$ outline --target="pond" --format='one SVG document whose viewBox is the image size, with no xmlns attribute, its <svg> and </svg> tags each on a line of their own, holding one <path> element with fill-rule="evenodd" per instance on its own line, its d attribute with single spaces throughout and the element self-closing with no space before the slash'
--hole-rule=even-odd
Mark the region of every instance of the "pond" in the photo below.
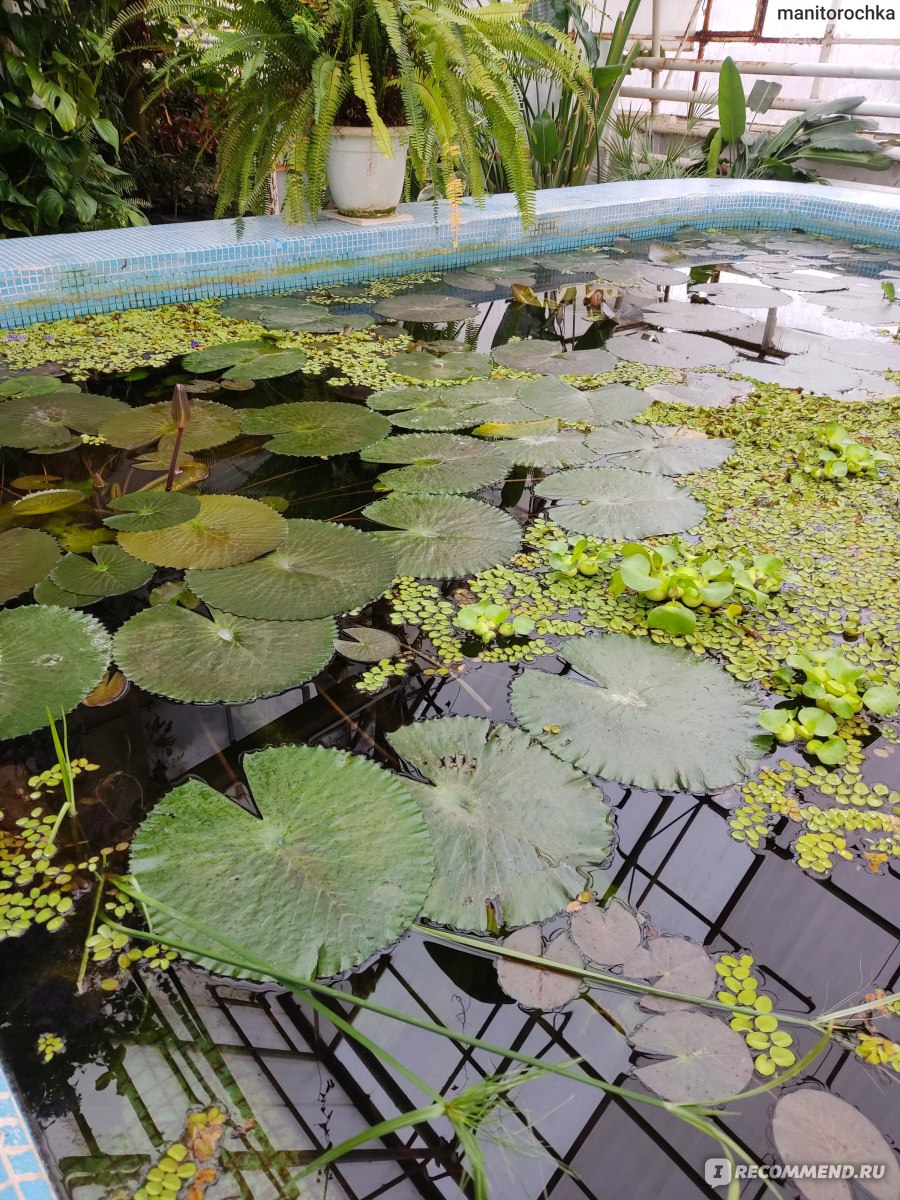
<svg viewBox="0 0 900 1200">
<path fill-rule="evenodd" d="M 467 1114 L 493 1200 L 725 1196 L 709 1160 L 880 1165 L 870 1183 L 774 1184 L 784 1196 L 895 1197 L 900 1004 L 879 1002 L 900 988 L 896 890 L 900 845 L 897 478 L 900 260 L 888 250 L 792 232 L 682 229 L 668 242 L 637 241 L 295 295 L 237 298 L 37 326 L 2 343 L 0 570 L 0 970 L 4 984 L 0 1048 L 25 1101 L 61 1195 L 80 1199 L 475 1196 L 451 1111 L 433 1112 L 412 1130 L 398 1122 L 298 1184 L 296 1174 L 333 1146 L 440 1097 L 466 1097 L 484 1079 L 524 1071 L 515 1088 Z M 482 952 L 507 937 L 507 947 L 580 969 L 567 976 Z M 253 976 L 327 977 L 319 994 L 225 974 Z M 48 723 L 51 714 L 73 765 L 74 818 Z M 743 1198 L 766 1194 L 760 1179 L 743 1184 Z"/>
</svg>

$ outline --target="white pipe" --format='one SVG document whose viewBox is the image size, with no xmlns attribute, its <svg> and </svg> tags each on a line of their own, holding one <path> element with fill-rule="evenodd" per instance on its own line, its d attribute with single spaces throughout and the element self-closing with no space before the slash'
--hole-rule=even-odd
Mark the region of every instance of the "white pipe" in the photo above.
<svg viewBox="0 0 900 1200">
<path fill-rule="evenodd" d="M 661 21 L 662 17 L 661 6 L 661 0 L 653 0 L 652 5 L 651 28 L 651 57 L 657 63 L 661 63 Z M 659 74 L 660 66 L 652 67 L 652 85 L 654 89 L 659 88 Z M 651 114 L 655 117 L 658 107 L 658 101 L 654 100 L 651 103 Z"/>
<path fill-rule="evenodd" d="M 635 98 L 688 104 L 708 102 L 708 97 L 700 92 L 683 89 L 640 87 L 622 87 L 620 94 L 624 98 Z M 852 115 L 900 118 L 900 104 L 885 104 L 863 103 L 853 110 Z M 817 102 L 807 99 L 794 99 L 786 97 L 777 97 L 771 106 L 774 109 L 802 112 L 814 107 Z"/>
<path fill-rule="evenodd" d="M 900 67 L 851 65 L 827 63 L 793 64 L 774 62 L 770 63 L 743 61 L 737 61 L 735 65 L 741 73 L 756 75 L 791 76 L 814 78 L 851 78 L 900 81 Z M 720 61 L 645 56 L 636 58 L 634 65 L 636 69 L 713 73 L 718 73 L 722 67 Z"/>
</svg>

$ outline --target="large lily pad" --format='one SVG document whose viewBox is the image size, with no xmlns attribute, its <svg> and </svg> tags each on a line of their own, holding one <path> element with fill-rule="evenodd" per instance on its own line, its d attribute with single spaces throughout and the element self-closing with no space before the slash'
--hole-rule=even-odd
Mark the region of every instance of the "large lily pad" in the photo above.
<svg viewBox="0 0 900 1200">
<path fill-rule="evenodd" d="M 331 618 L 311 621 L 256 621 L 211 609 L 211 619 L 177 604 L 163 604 L 143 610 L 131 618 L 114 636 L 114 656 L 118 666 L 131 681 L 148 691 L 181 701 L 231 703 L 244 703 L 298 686 L 317 674 L 332 657 L 335 627 Z"/>
<path fill-rule="evenodd" d="M 109 639 L 102 625 L 92 617 L 64 608 L 33 605 L 0 612 L 0 739 L 19 737 L 49 724 L 47 709 L 55 717 L 76 707 L 102 679 L 109 663 L 110 651 Z"/>
<path fill-rule="evenodd" d="M 12 528 L 0 534 L 0 604 L 5 604 L 41 582 L 57 562 L 60 554 L 60 548 L 55 538 L 48 534 L 34 529 Z"/>
<path fill-rule="evenodd" d="M 733 372 L 765 384 L 772 384 L 787 389 L 794 389 L 825 395 L 833 395 L 853 390 L 863 383 L 863 373 L 813 354 L 805 355 L 795 355 L 783 362 L 766 362 L 760 363 L 741 360 L 733 366 Z"/>
<path fill-rule="evenodd" d="M 92 548 L 92 559 L 73 553 L 67 554 L 51 572 L 51 581 L 64 591 L 93 598 L 106 597 L 129 592 L 146 584 L 155 572 L 153 567 L 129 554 L 118 545 L 100 544 Z"/>
<path fill-rule="evenodd" d="M 653 306 L 644 310 L 644 319 L 646 323 L 657 327 L 696 333 L 723 332 L 735 331 L 755 324 L 755 318 L 749 314 L 710 304 L 702 304 L 670 302 Z"/>
<path fill-rule="evenodd" d="M 677 993 L 688 998 L 706 999 L 713 992 L 718 978 L 712 960 L 700 945 L 685 938 L 664 936 L 651 939 L 646 948 L 637 948 L 623 963 L 623 974 L 630 977 L 651 980 L 656 988 Z M 640 1000 L 641 1007 L 660 1012 L 670 1011 L 685 1007 L 685 1002 L 664 997 L 645 995 Z"/>
<path fill-rule="evenodd" d="M 60 588 L 48 576 L 35 585 L 32 593 L 35 602 L 41 605 L 74 608 L 88 606 L 98 601 L 100 597 L 95 596 L 79 595 Z"/>
<path fill-rule="evenodd" d="M 313 401 L 281 404 L 247 412 L 242 422 L 243 433 L 273 435 L 265 445 L 272 453 L 301 457 L 322 457 L 357 451 L 386 437 L 390 430 L 390 420 L 359 405 L 334 401 Z"/>
<path fill-rule="evenodd" d="M 637 1029 L 630 1039 L 633 1048 L 643 1054 L 662 1056 L 662 1060 L 636 1069 L 635 1074 L 647 1087 L 666 1100 L 682 1103 L 707 1103 L 726 1099 L 741 1092 L 753 1075 L 753 1060 L 742 1036 L 720 1020 L 695 1011 L 678 1011 L 653 1017 Z"/>
<path fill-rule="evenodd" d="M 612 336 L 607 344 L 608 351 L 619 359 L 646 365 L 678 369 L 682 368 L 706 366 L 723 366 L 731 363 L 734 357 L 734 350 L 724 342 L 690 333 L 675 332 L 657 334 L 655 340 L 625 334 Z"/>
<path fill-rule="evenodd" d="M 574 942 L 591 961 L 602 966 L 618 966 L 640 948 L 642 937 L 641 927 L 634 914 L 625 904 L 613 898 L 604 909 L 593 903 L 584 905 L 573 914 L 571 921 L 571 934 Z"/>
<path fill-rule="evenodd" d="M 228 369 L 241 362 L 251 360 L 273 348 L 272 342 L 262 339 L 220 343 L 183 355 L 182 364 L 186 371 L 202 374 Z"/>
<path fill-rule="evenodd" d="M 412 387 L 388 390 L 373 394 L 367 398 L 367 405 L 375 411 L 391 413 L 390 422 L 397 427 L 425 431 L 450 431 L 468 428 L 475 423 L 468 410 L 469 403 L 466 397 L 457 395 L 468 385 L 457 387 Z"/>
<path fill-rule="evenodd" d="M 848 1102 L 817 1088 L 805 1087 L 783 1095 L 776 1105 L 773 1118 L 772 1135 L 780 1157 L 786 1165 L 820 1164 L 824 1166 L 883 1166 L 881 1179 L 867 1178 L 864 1184 L 865 1192 L 875 1200 L 894 1200 L 900 1193 L 900 1170 L 894 1150 L 873 1123 Z M 798 1189 L 809 1200 L 851 1200 L 859 1194 L 844 1180 L 824 1180 L 802 1178 L 796 1181 Z"/>
<path fill-rule="evenodd" d="M 72 442 L 71 430 L 96 435 L 104 422 L 131 411 L 127 405 L 110 397 L 58 390 L 48 395 L 25 394 L 0 403 L 0 446 L 25 449 L 39 448 L 68 448 Z"/>
<path fill-rule="evenodd" d="M 436 324 L 469 320 L 477 316 L 478 309 L 458 298 L 430 293 L 411 292 L 380 299 L 375 306 L 375 311 L 380 315 L 394 320 L 432 323 Z"/>
<path fill-rule="evenodd" d="M 605 350 L 582 350 L 565 352 L 558 342 L 541 339 L 532 339 L 511 343 L 493 348 L 492 355 L 495 362 L 518 371 L 531 372 L 555 376 L 573 376 L 602 374 L 615 368 L 617 361 Z"/>
<path fill-rule="evenodd" d="M 193 780 L 170 792 L 141 825 L 132 848 L 131 869 L 143 890 L 252 951 L 295 977 L 329 976 L 355 966 L 399 937 L 417 916 L 433 875 L 434 857 L 423 818 L 403 782 L 363 757 L 324 747 L 284 746 L 246 755 L 242 764 L 262 821 L 201 781 Z M 152 927 L 160 936 L 175 935 L 221 954 L 222 946 L 161 913 L 151 913 Z M 203 965 L 216 966 L 214 959 L 202 958 Z"/>
<path fill-rule="evenodd" d="M 335 650 L 350 661 L 356 662 L 371 663 L 394 657 L 401 650 L 401 643 L 395 635 L 385 630 L 368 626 L 351 626 L 343 629 L 344 639 L 334 639 L 333 645 Z"/>
<path fill-rule="evenodd" d="M 568 1004 L 578 996 L 582 985 L 582 978 L 550 969 L 545 970 L 529 964 L 500 956 L 496 962 L 498 980 L 505 993 L 527 1008 L 545 1010 L 558 1009 Z M 539 925 L 533 924 L 515 931 L 502 941 L 504 948 L 543 958 L 548 962 L 579 968 L 583 967 L 582 956 L 570 938 L 565 934 L 555 937 L 545 945 Z"/>
<path fill-rule="evenodd" d="M 730 379 L 708 373 L 694 372 L 686 372 L 684 382 L 680 384 L 670 385 L 655 385 L 647 389 L 646 395 L 656 401 L 703 408 L 716 407 L 725 407 L 737 400 L 745 398 L 752 389 L 750 384 L 743 381 Z"/>
<path fill-rule="evenodd" d="M 515 463 L 525 467 L 547 470 L 576 466 L 590 462 L 594 456 L 586 446 L 582 435 L 572 430 L 559 430 L 557 421 L 548 419 L 543 421 L 510 424 L 490 423 L 479 426 L 474 432 L 479 436 L 495 438 L 508 439 Z"/>
<path fill-rule="evenodd" d="M 430 919 L 468 930 L 486 930 L 494 924 L 517 925 L 543 920 L 561 909 L 585 884 L 578 867 L 602 865 L 612 846 L 611 820 L 601 795 L 585 776 L 550 756 L 521 731 L 474 717 L 447 717 L 415 723 L 388 735 L 391 746 L 430 782 L 410 785 L 429 826 L 439 866 L 422 910 Z"/>
<path fill-rule="evenodd" d="M 81 390 L 77 384 L 65 382 L 54 376 L 37 373 L 23 373 L 0 380 L 0 397 L 12 397 L 28 395 L 44 397 L 60 391 L 72 393 L 77 393 Z"/>
<path fill-rule="evenodd" d="M 583 393 L 591 408 L 591 415 L 588 419 L 590 424 L 599 425 L 628 421 L 641 414 L 650 405 L 650 396 L 644 391 L 627 385 L 615 383 Z"/>
<path fill-rule="evenodd" d="M 755 310 L 782 307 L 792 304 L 795 300 L 792 296 L 776 289 L 748 284 L 727 282 L 714 284 L 699 284 L 694 290 L 707 296 L 714 304 L 732 308 Z"/>
<path fill-rule="evenodd" d="M 224 301 L 219 310 L 223 316 L 256 322 L 266 328 L 317 333 L 338 333 L 345 329 L 362 329 L 374 323 L 370 315 L 361 313 L 334 313 L 321 305 L 310 303 L 291 295 L 259 295 L 233 298 Z"/>
<path fill-rule="evenodd" d="M 62 511 L 83 505 L 86 498 L 84 493 L 75 488 L 52 488 L 33 492 L 14 501 L 11 507 L 15 516 L 39 516 Z"/>
<path fill-rule="evenodd" d="M 123 532 L 119 534 L 119 542 L 123 549 L 135 557 L 158 566 L 185 568 L 219 568 L 243 563 L 275 549 L 284 539 L 287 531 L 285 519 L 264 503 L 244 497 L 223 495 L 200 496 L 200 509 L 196 516 L 186 522 L 160 530 L 144 532 Z"/>
<path fill-rule="evenodd" d="M 196 516 L 201 508 L 198 497 L 178 492 L 152 491 L 140 491 L 118 497 L 108 502 L 108 507 L 115 515 L 104 519 L 104 523 L 110 528 L 124 531 L 143 532 L 161 529 L 180 524 Z"/>
<path fill-rule="evenodd" d="M 559 379 L 551 376 L 527 382 L 519 387 L 518 394 L 521 401 L 529 408 L 541 415 L 570 423 L 581 422 L 591 422 L 593 410 L 590 402 L 585 393 Z"/>
<path fill-rule="evenodd" d="M 452 351 L 439 355 L 422 350 L 397 353 L 386 361 L 388 369 L 398 375 L 427 382 L 450 382 L 489 377 L 493 365 L 484 355 L 469 351 Z"/>
<path fill-rule="evenodd" d="M 587 468 L 565 471 L 541 481 L 534 490 L 542 498 L 569 502 L 566 506 L 553 508 L 553 519 L 567 531 L 604 539 L 632 539 L 684 531 L 698 524 L 706 514 L 705 506 L 684 489 L 667 479 L 621 468 Z"/>
<path fill-rule="evenodd" d="M 411 464 L 400 469 L 385 472 L 378 478 L 381 484 L 396 491 L 435 494 L 452 494 L 473 492 L 493 484 L 507 475 L 513 463 L 513 456 L 506 447 L 492 445 L 452 433 L 413 433 L 386 439 L 362 451 L 361 458 L 366 461 Z"/>
<path fill-rule="evenodd" d="M 218 344 L 186 355 L 183 360 L 183 366 L 188 371 L 202 373 L 224 370 L 224 379 L 237 379 L 253 381 L 283 376 L 302 370 L 306 363 L 306 356 L 302 351 L 295 349 L 278 350 L 271 342 L 260 340 Z"/>
<path fill-rule="evenodd" d="M 170 402 L 158 402 L 130 409 L 104 422 L 100 429 L 101 436 L 113 445 L 125 449 L 134 450 L 176 435 L 177 427 Z M 193 398 L 190 402 L 190 418 L 181 442 L 180 450 L 185 453 L 208 449 L 225 443 L 240 435 L 240 414 L 227 406 L 214 401 Z"/>
<path fill-rule="evenodd" d="M 535 260 L 522 257 L 516 257 L 493 262 L 476 263 L 465 268 L 466 273 L 503 282 L 521 282 L 524 278 L 533 274 L 535 267 Z"/>
<path fill-rule="evenodd" d="M 270 620 L 303 621 L 356 609 L 385 592 L 397 571 L 389 549 L 371 535 L 344 525 L 298 518 L 286 522 L 287 535 L 275 551 L 246 564 L 222 569 L 188 571 L 186 585 L 207 604 L 246 617 Z"/>
<path fill-rule="evenodd" d="M 369 504 L 363 512 L 372 521 L 392 528 L 374 533 L 395 555 L 398 575 L 425 578 L 453 578 L 475 573 L 508 560 L 519 550 L 522 530 L 512 517 L 498 509 L 473 499 L 453 496 L 439 497 L 407 495 L 397 495 Z"/>
<path fill-rule="evenodd" d="M 514 680 L 511 690 L 512 709 L 519 721 L 556 755 L 595 775 L 648 789 L 702 792 L 731 785 L 748 776 L 759 753 L 757 707 L 751 695 L 717 665 L 687 650 L 621 634 L 566 639 L 557 652 L 578 674 L 554 675 L 533 669 Z M 546 726 L 559 726 L 560 733 L 544 733 Z"/>
<path fill-rule="evenodd" d="M 664 426 L 624 424 L 601 427 L 586 439 L 589 449 L 603 457 L 615 457 L 615 463 L 632 470 L 665 475 L 681 475 L 717 467 L 726 461 L 734 451 L 734 444 L 728 439 L 707 438 L 696 431 Z"/>
</svg>

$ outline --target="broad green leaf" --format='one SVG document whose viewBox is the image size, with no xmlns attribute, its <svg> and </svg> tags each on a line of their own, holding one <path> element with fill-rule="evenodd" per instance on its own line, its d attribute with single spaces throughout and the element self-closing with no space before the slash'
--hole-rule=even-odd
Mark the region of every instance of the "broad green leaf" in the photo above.
<svg viewBox="0 0 900 1200">
<path fill-rule="evenodd" d="M 884 716 L 892 716 L 900 706 L 900 695 L 895 688 L 889 685 L 869 687 L 863 694 L 862 698 L 864 706 L 873 713 Z"/>
<path fill-rule="evenodd" d="M 536 422 L 520 422 L 509 424 L 489 423 L 478 426 L 474 431 L 477 436 L 510 439 L 510 449 L 515 463 L 522 466 L 546 470 L 582 465 L 591 461 L 594 456 L 585 445 L 583 435 L 572 430 L 559 430 L 557 421 L 549 420 Z"/>
<path fill-rule="evenodd" d="M 345 328 L 363 328 L 374 323 L 368 314 L 352 313 L 348 314 L 332 313 L 327 307 L 309 302 L 297 297 L 288 295 L 262 295 L 230 298 L 222 303 L 219 310 L 222 315 L 235 319 L 251 321 L 272 329 L 325 333 L 338 332 Z"/>
<path fill-rule="evenodd" d="M 402 468 L 383 472 L 379 477 L 380 484 L 395 491 L 434 494 L 450 494 L 474 492 L 498 482 L 508 474 L 513 464 L 513 456 L 507 447 L 494 446 L 454 433 L 415 433 L 387 438 L 363 450 L 360 456 L 364 461 L 411 464 Z"/>
<path fill-rule="evenodd" d="M 47 533 L 32 529 L 12 528 L 0 534 L 0 604 L 5 604 L 41 582 L 56 563 L 61 552 L 57 540 Z"/>
<path fill-rule="evenodd" d="M 359 405 L 334 401 L 311 401 L 281 404 L 245 412 L 241 427 L 244 433 L 269 436 L 270 440 L 265 443 L 266 449 L 273 453 L 301 457 L 324 457 L 357 451 L 386 437 L 390 430 L 390 420 Z"/>
<path fill-rule="evenodd" d="M 555 377 L 551 376 L 525 382 L 518 387 L 518 395 L 523 404 L 542 416 L 551 417 L 568 423 L 581 422 L 591 423 L 593 412 L 591 402 L 585 393 Z"/>
<path fill-rule="evenodd" d="M 123 403 L 109 397 L 58 389 L 47 395 L 38 395 L 28 392 L 0 403 L 0 446 L 24 449 L 40 448 L 68 448 L 73 441 L 70 430 L 97 435 L 102 423 L 132 411 Z"/>
<path fill-rule="evenodd" d="M 255 357 L 243 360 L 223 373 L 222 380 L 239 380 L 256 381 L 280 377 L 301 371 L 306 365 L 307 358 L 303 352 L 293 349 L 287 349 L 279 352 L 262 354 Z"/>
<path fill-rule="evenodd" d="M 115 635 L 113 646 L 116 663 L 131 681 L 147 691 L 177 700 L 210 703 L 243 703 L 279 693 L 303 683 L 318 673 L 332 657 L 335 628 L 331 618 L 312 621 L 255 621 L 211 609 L 211 619 L 178 604 L 161 604 L 136 613 Z"/>
<path fill-rule="evenodd" d="M 447 717 L 415 723 L 388 735 L 391 746 L 430 782 L 409 785 L 425 816 L 435 849 L 437 872 L 422 911 L 430 920 L 468 930 L 486 930 L 494 923 L 511 926 L 542 920 L 559 911 L 585 884 L 579 868 L 602 865 L 612 846 L 611 820 L 602 796 L 586 777 L 547 754 L 522 731 L 474 717 Z"/>
<path fill-rule="evenodd" d="M 119 543 L 126 552 L 143 561 L 159 566 L 186 568 L 220 568 L 247 562 L 280 546 L 286 536 L 287 528 L 285 520 L 266 504 L 245 497 L 224 495 L 205 495 L 199 497 L 200 509 L 196 516 L 181 524 L 147 532 L 123 532 L 119 534 Z"/>
<path fill-rule="evenodd" d="M 18 517 L 43 515 L 62 511 L 82 505 L 86 498 L 84 493 L 76 489 L 68 488 L 54 488 L 33 492 L 14 501 L 11 508 Z"/>
<path fill-rule="evenodd" d="M 759 755 L 757 719 L 759 709 L 752 696 L 717 665 L 687 650 L 621 634 L 565 639 L 558 654 L 579 673 L 560 676 L 533 669 L 513 680 L 510 703 L 519 722 L 555 754 L 593 775 L 648 789 L 702 792 L 727 786 L 746 778 Z M 560 727 L 560 733 L 544 733 L 547 725 Z"/>
<path fill-rule="evenodd" d="M 794 302 L 794 298 L 782 291 L 764 286 L 747 283 L 736 283 L 726 282 L 696 285 L 695 291 L 706 296 L 716 305 L 732 308 L 753 310 L 787 306 Z"/>
<path fill-rule="evenodd" d="M 672 385 L 654 385 L 646 390 L 645 397 L 666 404 L 679 404 L 691 407 L 725 407 L 734 402 L 745 398 L 752 390 L 749 382 L 729 379 L 707 373 L 693 372 L 686 372 L 684 383 Z"/>
<path fill-rule="evenodd" d="M 574 942 L 592 962 L 602 966 L 618 966 L 640 948 L 642 937 L 641 927 L 631 909 L 620 900 L 612 898 L 604 909 L 594 903 L 585 904 L 571 916 L 571 935 Z"/>
<path fill-rule="evenodd" d="M 487 378 L 492 371 L 492 364 L 485 356 L 471 351 L 453 351 L 440 355 L 421 350 L 397 353 L 387 360 L 386 366 L 392 372 L 403 377 L 429 382 L 454 382 L 468 379 Z"/>
<path fill-rule="evenodd" d="M 271 341 L 260 339 L 220 343 L 191 352 L 183 356 L 182 365 L 186 371 L 203 374 L 227 369 L 243 361 L 254 359 L 266 351 L 274 348 Z"/>
<path fill-rule="evenodd" d="M 497 978 L 504 992 L 526 1008 L 548 1011 L 562 1008 L 578 997 L 583 981 L 577 976 L 541 968 L 498 955 L 496 962 Z M 579 968 L 583 967 L 583 957 L 567 934 L 558 935 L 545 944 L 542 935 L 540 925 L 532 924 L 517 930 L 504 939 L 502 944 L 504 948 L 542 958 L 549 962 Z"/>
<path fill-rule="evenodd" d="M 107 597 L 129 592 L 146 584 L 155 572 L 153 567 L 133 557 L 117 545 L 100 544 L 93 547 L 91 560 L 76 554 L 67 554 L 50 573 L 50 579 L 60 589 L 80 596 Z"/>
<path fill-rule="evenodd" d="M 55 392 L 79 393 L 80 389 L 77 384 L 64 382 L 54 376 L 35 373 L 23 373 L 0 380 L 0 397 L 12 397 L 28 395 L 45 397 Z"/>
<path fill-rule="evenodd" d="M 746 131 L 746 102 L 740 74 L 732 58 L 728 56 L 722 61 L 718 83 L 718 108 L 719 122 L 723 140 L 730 145 L 738 144 Z"/>
<path fill-rule="evenodd" d="M 647 624 L 648 628 L 661 630 L 677 636 L 693 633 L 696 627 L 696 616 L 692 610 L 676 600 L 653 607 L 647 617 Z"/>
<path fill-rule="evenodd" d="M 170 439 L 176 437 L 177 429 L 170 402 L 166 401 L 139 406 L 104 422 L 100 430 L 101 435 L 114 446 L 130 450 L 135 450 L 157 442 L 164 438 Z M 189 453 L 218 446 L 236 438 L 240 432 L 240 415 L 237 411 L 217 402 L 193 398 L 190 402 L 190 418 L 181 441 L 180 453 Z"/>
<path fill-rule="evenodd" d="M 207 604 L 245 617 L 288 621 L 307 620 L 353 610 L 378 597 L 388 588 L 397 571 L 390 550 L 370 534 L 343 525 L 306 519 L 287 520 L 285 537 L 274 551 L 243 565 L 210 570 L 190 570 L 186 577 L 187 586 Z"/>
<path fill-rule="evenodd" d="M 344 638 L 335 640 L 333 644 L 335 650 L 350 661 L 370 663 L 392 658 L 399 652 L 401 645 L 398 639 L 388 631 L 372 627 L 350 626 L 343 630 Z"/>
<path fill-rule="evenodd" d="M 602 374 L 615 368 L 617 361 L 605 350 L 589 350 L 565 351 L 558 341 L 531 339 L 507 344 L 493 348 L 492 355 L 495 362 L 518 371 L 531 372 L 554 376 L 578 376 Z"/>
<path fill-rule="evenodd" d="M 141 889 L 296 977 L 329 976 L 355 966 L 399 938 L 418 915 L 434 871 L 434 855 L 423 819 L 403 782 L 369 760 L 340 750 L 306 746 L 284 746 L 246 755 L 242 764 L 261 820 L 198 779 L 171 791 L 140 826 L 132 849 L 131 868 Z M 159 936 L 173 935 L 210 948 L 211 956 L 198 960 L 213 969 L 222 947 L 186 924 L 157 912 L 152 915 L 152 928 Z"/>
<path fill-rule="evenodd" d="M 678 1011 L 652 1017 L 636 1030 L 629 1040 L 638 1053 L 659 1056 L 661 1060 L 635 1069 L 637 1078 L 663 1099 L 680 1103 L 711 1103 L 741 1092 L 753 1076 L 753 1060 L 742 1036 L 720 1020 L 696 1011 Z"/>
<path fill-rule="evenodd" d="M 431 293 L 421 293 L 411 292 L 379 299 L 374 308 L 379 315 L 398 321 L 422 322 L 436 324 L 471 320 L 478 315 L 478 309 L 459 298 Z"/>
<path fill-rule="evenodd" d="M 563 507 L 553 507 L 552 518 L 567 531 L 603 539 L 628 539 L 682 532 L 698 524 L 705 515 L 705 507 L 684 488 L 679 488 L 668 479 L 620 468 L 575 468 L 541 480 L 534 493 L 542 498 L 569 502 Z"/>
<path fill-rule="evenodd" d="M 110 656 L 109 638 L 102 625 L 92 617 L 64 608 L 32 605 L 0 612 L 0 739 L 14 738 L 44 727 L 49 723 L 47 708 L 55 717 L 76 707 L 101 680 L 106 671 Z"/>
<path fill-rule="evenodd" d="M 60 588 L 48 577 L 36 584 L 33 590 L 33 597 L 36 603 L 46 606 L 55 606 L 69 608 L 83 607 L 97 602 L 101 597 L 93 596 L 79 595 Z"/>
<path fill-rule="evenodd" d="M 104 519 L 104 524 L 116 530 L 143 532 L 161 529 L 180 524 L 196 516 L 201 508 L 198 497 L 176 492 L 143 491 L 130 493 L 111 500 L 107 506 L 115 515 Z"/>
<path fill-rule="evenodd" d="M 694 430 L 666 426 L 623 424 L 602 427 L 587 437 L 586 442 L 589 449 L 604 457 L 614 457 L 616 465 L 632 470 L 665 475 L 682 475 L 717 467 L 726 461 L 734 451 L 734 443 L 727 439 L 708 438 Z"/>
<path fill-rule="evenodd" d="M 454 578 L 474 573 L 505 562 L 517 552 L 521 543 L 521 529 L 513 518 L 496 508 L 473 499 L 452 496 L 438 497 L 400 494 L 369 504 L 363 514 L 378 524 L 391 527 L 374 535 L 388 547 L 395 557 L 398 575 L 422 578 Z"/>
<path fill-rule="evenodd" d="M 545 108 L 532 122 L 528 131 L 528 138 L 532 154 L 541 166 L 546 167 L 559 153 L 562 145 L 555 121 L 549 112 Z"/>
<path fill-rule="evenodd" d="M 668 302 L 654 305 L 644 310 L 643 316 L 646 323 L 657 327 L 695 333 L 729 332 L 753 326 L 756 322 L 755 318 L 749 314 L 711 304 L 700 304 L 677 302 Z"/>
<path fill-rule="evenodd" d="M 648 393 L 624 384 L 613 384 L 582 393 L 592 409 L 588 422 L 594 425 L 605 425 L 617 422 L 629 421 L 640 414 L 649 406 L 651 399 Z"/>
</svg>

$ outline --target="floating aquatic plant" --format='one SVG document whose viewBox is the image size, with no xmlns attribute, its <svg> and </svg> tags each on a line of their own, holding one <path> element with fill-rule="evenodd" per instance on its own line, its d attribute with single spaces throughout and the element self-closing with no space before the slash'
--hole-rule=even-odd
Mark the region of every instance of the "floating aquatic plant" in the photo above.
<svg viewBox="0 0 900 1200">
<path fill-rule="evenodd" d="M 381 473 L 378 484 L 383 488 L 408 493 L 441 495 L 473 492 L 496 483 L 507 475 L 514 461 L 513 453 L 505 446 L 495 446 L 451 433 L 413 433 L 388 438 L 364 449 L 360 456 L 364 461 L 405 463 L 410 465 Z"/>
<path fill-rule="evenodd" d="M 59 559 L 60 549 L 56 539 L 42 531 L 23 528 L 12 528 L 0 534 L 0 604 L 5 604 L 36 585 L 46 576 Z"/>
<path fill-rule="evenodd" d="M 553 510 L 553 518 L 561 526 L 572 533 L 604 539 L 631 538 L 681 532 L 700 523 L 705 513 L 705 507 L 687 491 L 668 480 L 637 471 L 611 467 L 607 468 L 574 468 L 546 478 L 535 487 L 535 494 L 547 499 L 566 502 Z"/>
<path fill-rule="evenodd" d="M 498 637 L 527 636 L 534 632 L 534 621 L 525 614 L 512 615 L 509 608 L 483 601 L 471 604 L 462 605 L 456 614 L 455 622 L 460 628 L 473 633 L 485 643 L 490 643 Z"/>
<path fill-rule="evenodd" d="M 261 556 L 281 545 L 287 534 L 287 522 L 270 507 L 257 500 L 235 495 L 204 495 L 199 498 L 199 511 L 186 522 L 161 529 L 144 532 L 121 532 L 118 537 L 120 546 L 135 558 L 159 566 L 206 569 L 233 566 Z"/>
<path fill-rule="evenodd" d="M 358 451 L 385 438 L 390 430 L 390 422 L 385 418 L 361 406 L 338 402 L 307 401 L 275 405 L 245 413 L 241 425 L 243 433 L 265 435 L 269 438 L 264 447 L 272 453 L 301 457 L 322 457 Z"/>
<path fill-rule="evenodd" d="M 839 424 L 831 423 L 818 434 L 823 447 L 818 450 L 814 461 L 804 468 L 813 478 L 835 480 L 861 475 L 871 479 L 878 479 L 878 466 L 893 462 L 893 457 L 866 444 L 857 441 Z"/>
</svg>

